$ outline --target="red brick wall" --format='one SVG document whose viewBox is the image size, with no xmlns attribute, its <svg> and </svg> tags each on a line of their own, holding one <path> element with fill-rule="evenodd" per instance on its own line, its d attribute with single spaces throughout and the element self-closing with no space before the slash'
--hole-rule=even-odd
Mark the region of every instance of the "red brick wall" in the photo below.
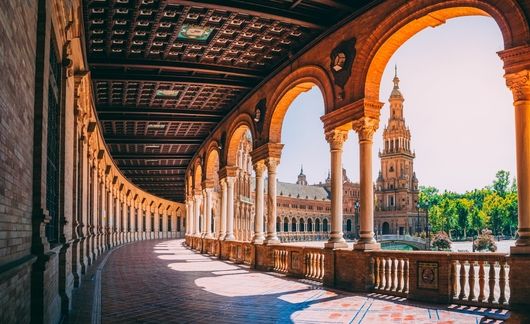
<svg viewBox="0 0 530 324">
<path fill-rule="evenodd" d="M 0 303 L 0 323 L 29 323 L 30 305 L 30 258 L 31 234 L 33 121 L 35 66 L 37 7 L 37 1 L 0 1 L 0 72 L 0 134 Z"/>
</svg>

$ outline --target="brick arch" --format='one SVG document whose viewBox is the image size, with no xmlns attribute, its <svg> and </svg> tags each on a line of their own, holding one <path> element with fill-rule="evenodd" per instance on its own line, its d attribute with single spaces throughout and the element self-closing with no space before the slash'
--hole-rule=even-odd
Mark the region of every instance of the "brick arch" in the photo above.
<svg viewBox="0 0 530 324">
<path fill-rule="evenodd" d="M 369 41 L 364 43 L 357 53 L 367 53 L 357 58 L 358 63 L 353 67 L 352 76 L 354 80 L 354 93 L 364 96 L 366 99 L 378 101 L 380 82 L 387 63 L 398 48 L 414 35 L 428 27 L 435 27 L 452 18 L 467 16 L 491 16 L 497 23 L 503 36 L 505 49 L 526 44 L 530 38 L 530 32 L 524 14 L 518 4 L 512 0 L 503 1 L 485 0 L 478 1 L 473 0 L 423 1 L 410 1 L 383 20 L 374 31 Z"/>
<path fill-rule="evenodd" d="M 227 136 L 226 144 L 225 157 L 226 165 L 230 166 L 234 166 L 237 156 L 237 152 L 239 143 L 242 137 L 246 132 L 246 131 L 250 131 L 253 142 L 255 138 L 255 130 L 253 120 L 249 114 L 244 113 L 239 115 L 237 119 L 232 123 Z"/>
<path fill-rule="evenodd" d="M 278 86 L 276 90 L 270 98 L 270 105 L 268 105 L 267 114 L 265 121 L 265 126 L 263 132 L 263 138 L 267 138 L 270 143 L 281 143 L 281 133 L 284 117 L 291 104 L 301 93 L 306 92 L 315 86 L 318 87 L 323 97 L 324 105 L 324 113 L 332 112 L 334 105 L 334 87 L 328 74 L 324 69 L 319 66 L 313 65 L 307 65 L 299 68 L 288 75 Z"/>
<path fill-rule="evenodd" d="M 217 173 L 219 169 L 220 163 L 220 156 L 219 143 L 213 139 L 208 145 L 206 150 L 205 167 L 205 180 L 217 180 L 218 178 Z"/>
<path fill-rule="evenodd" d="M 195 162 L 193 176 L 193 189 L 196 190 L 201 190 L 202 188 L 203 173 L 203 169 L 199 159 L 198 158 Z"/>
</svg>

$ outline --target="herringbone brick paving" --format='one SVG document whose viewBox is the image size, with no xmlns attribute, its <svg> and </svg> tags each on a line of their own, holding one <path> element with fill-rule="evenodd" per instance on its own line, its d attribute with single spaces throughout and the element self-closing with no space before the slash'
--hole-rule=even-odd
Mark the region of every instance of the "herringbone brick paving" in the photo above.
<svg viewBox="0 0 530 324">
<path fill-rule="evenodd" d="M 323 288 L 317 284 L 301 280 L 292 279 L 281 275 L 250 270 L 247 266 L 220 261 L 215 258 L 198 254 L 186 248 L 181 240 L 141 241 L 119 249 L 111 255 L 103 272 L 102 289 L 102 323 L 308 323 L 402 323 L 477 323 L 484 319 L 477 313 L 453 311 L 443 306 L 413 304 L 394 299 L 388 300 L 375 295 L 360 295 Z"/>
</svg>

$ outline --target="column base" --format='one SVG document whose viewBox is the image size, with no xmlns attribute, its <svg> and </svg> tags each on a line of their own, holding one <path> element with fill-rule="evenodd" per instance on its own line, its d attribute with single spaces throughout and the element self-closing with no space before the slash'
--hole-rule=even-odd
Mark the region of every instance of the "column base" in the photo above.
<svg viewBox="0 0 530 324">
<path fill-rule="evenodd" d="M 277 238 L 272 238 L 268 239 L 265 239 L 262 244 L 266 245 L 279 244 L 280 244 L 280 240 Z"/>
<path fill-rule="evenodd" d="M 380 243 L 369 243 L 359 242 L 354 244 L 353 249 L 357 251 L 366 251 L 381 250 L 381 246 Z"/>
<path fill-rule="evenodd" d="M 510 255 L 530 255 L 530 246 L 526 245 L 527 246 L 522 245 L 520 246 L 511 246 L 510 249 Z"/>
<path fill-rule="evenodd" d="M 227 234 L 224 238 L 224 241 L 234 241 L 235 239 L 234 235 Z"/>
<path fill-rule="evenodd" d="M 324 246 L 325 249 L 333 249 L 348 248 L 348 244 L 345 241 L 341 242 L 329 242 L 329 241 L 325 243 Z"/>
<path fill-rule="evenodd" d="M 252 239 L 252 243 L 257 244 L 263 244 L 263 243 L 265 239 L 265 238 L 262 233 L 255 235 Z"/>
</svg>

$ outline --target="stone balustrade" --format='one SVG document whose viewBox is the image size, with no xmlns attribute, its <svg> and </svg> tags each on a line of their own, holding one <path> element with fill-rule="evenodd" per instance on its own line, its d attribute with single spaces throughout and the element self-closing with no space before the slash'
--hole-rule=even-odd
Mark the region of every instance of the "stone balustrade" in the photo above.
<svg viewBox="0 0 530 324">
<path fill-rule="evenodd" d="M 350 291 L 373 293 L 402 297 L 409 299 L 439 303 L 452 303 L 462 305 L 510 309 L 510 302 L 509 277 L 510 277 L 509 256 L 499 253 L 463 253 L 428 251 L 371 251 L 367 252 L 344 249 L 329 249 L 278 244 L 264 245 L 238 241 L 225 241 L 195 236 L 188 236 L 185 243 L 192 249 L 238 263 L 243 263 L 259 270 L 279 272 L 289 276 L 321 282 L 325 285 Z"/>
</svg>

